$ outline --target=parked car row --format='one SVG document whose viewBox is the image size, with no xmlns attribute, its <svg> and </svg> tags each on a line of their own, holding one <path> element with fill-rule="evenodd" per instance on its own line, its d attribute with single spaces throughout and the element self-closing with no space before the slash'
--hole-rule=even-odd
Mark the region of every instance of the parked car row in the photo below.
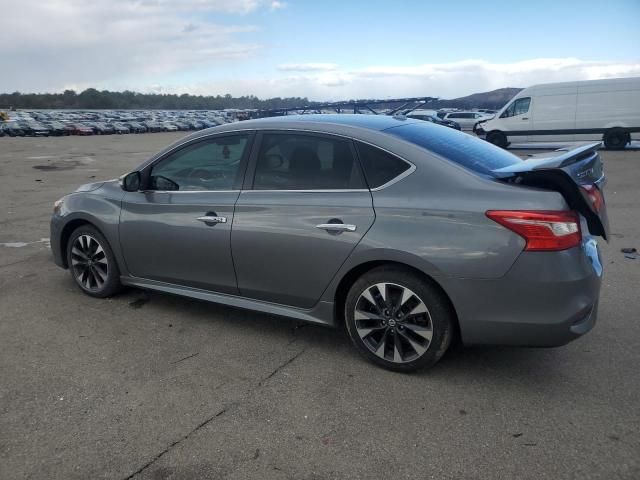
<svg viewBox="0 0 640 480">
<path fill-rule="evenodd" d="M 8 121 L 0 122 L 0 136 L 52 136 L 75 135 L 102 135 L 199 130 L 237 121 L 238 117 L 237 112 L 214 111 L 59 111 L 27 111 L 11 112 Z"/>
</svg>

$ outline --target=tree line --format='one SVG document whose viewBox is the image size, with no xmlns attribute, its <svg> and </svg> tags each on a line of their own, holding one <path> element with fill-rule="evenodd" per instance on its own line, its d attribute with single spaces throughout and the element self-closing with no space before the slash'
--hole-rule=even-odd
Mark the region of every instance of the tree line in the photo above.
<svg viewBox="0 0 640 480">
<path fill-rule="evenodd" d="M 139 93 L 131 91 L 116 92 L 105 90 L 100 91 L 93 88 L 89 88 L 77 94 L 74 90 L 66 90 L 62 93 L 23 93 L 19 92 L 0 94 L 0 109 L 6 108 L 35 109 L 143 109 L 194 110 L 198 109 L 219 110 L 228 108 L 249 109 L 266 109 L 296 107 L 310 104 L 309 99 L 298 97 L 260 99 L 252 95 L 237 97 L 229 95 L 206 96 L 183 94 L 169 94 Z"/>
<path fill-rule="evenodd" d="M 294 97 L 262 99 L 252 95 L 237 97 L 229 95 L 205 96 L 168 94 L 140 93 L 130 91 L 116 92 L 89 88 L 79 93 L 69 89 L 61 93 L 23 93 L 19 92 L 0 94 L 0 110 L 9 108 L 24 109 L 125 109 L 208 110 L 220 110 L 229 108 L 248 109 L 279 109 L 318 105 L 318 102 L 311 102 L 305 97 Z M 504 88 L 489 92 L 479 93 L 456 99 L 447 100 L 441 99 L 428 104 L 424 108 L 500 108 L 514 96 L 521 89 L 515 88 Z M 377 108 L 397 108 L 397 104 L 379 104 Z"/>
</svg>

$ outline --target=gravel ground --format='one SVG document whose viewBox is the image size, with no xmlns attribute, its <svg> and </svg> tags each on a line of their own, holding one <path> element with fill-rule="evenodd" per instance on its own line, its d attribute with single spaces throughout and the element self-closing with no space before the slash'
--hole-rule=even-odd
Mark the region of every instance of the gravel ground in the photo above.
<svg viewBox="0 0 640 480">
<path fill-rule="evenodd" d="M 342 331 L 301 324 L 280 318 L 161 294 L 130 290 L 108 301 L 88 298 L 75 287 L 68 273 L 52 264 L 47 239 L 52 202 L 84 182 L 114 177 L 129 170 L 181 134 L 51 138 L 0 138 L 0 475 L 1 479 L 119 479 L 266 478 L 321 479 L 339 478 L 532 479 L 640 479 L 640 300 L 640 259 L 624 258 L 621 247 L 640 247 L 640 151 L 603 152 L 608 178 L 607 197 L 613 235 L 610 244 L 602 244 L 606 270 L 597 326 L 590 334 L 564 347 L 553 349 L 464 348 L 449 352 L 438 366 L 428 372 L 406 375 L 384 371 L 360 359 Z"/>
</svg>

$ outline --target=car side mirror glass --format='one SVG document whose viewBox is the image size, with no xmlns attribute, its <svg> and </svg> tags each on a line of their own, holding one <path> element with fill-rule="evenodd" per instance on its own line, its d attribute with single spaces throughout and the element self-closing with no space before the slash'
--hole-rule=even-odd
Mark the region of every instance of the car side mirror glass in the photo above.
<svg viewBox="0 0 640 480">
<path fill-rule="evenodd" d="M 127 174 L 120 178 L 120 184 L 123 190 L 128 192 L 132 192 L 139 191 L 141 186 L 141 175 L 139 171 L 135 171 Z"/>
<path fill-rule="evenodd" d="M 175 191 L 179 190 L 179 185 L 172 180 L 166 177 L 159 175 L 151 177 L 151 186 L 153 190 L 166 191 Z"/>
</svg>

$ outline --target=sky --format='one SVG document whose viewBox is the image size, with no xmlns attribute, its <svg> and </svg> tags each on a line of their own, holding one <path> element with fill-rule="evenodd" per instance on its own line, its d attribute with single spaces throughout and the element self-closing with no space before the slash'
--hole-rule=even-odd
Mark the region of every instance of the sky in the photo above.
<svg viewBox="0 0 640 480">
<path fill-rule="evenodd" d="M 210 95 L 254 95 L 261 98 L 298 96 L 324 101 L 364 98 L 393 98 L 413 96 L 452 98 L 503 87 L 524 87 L 538 83 L 619 77 L 640 76 L 640 0 L 577 1 L 425 0 L 339 0 L 0 0 L 0 92 L 53 92 L 88 88 Z"/>
</svg>

